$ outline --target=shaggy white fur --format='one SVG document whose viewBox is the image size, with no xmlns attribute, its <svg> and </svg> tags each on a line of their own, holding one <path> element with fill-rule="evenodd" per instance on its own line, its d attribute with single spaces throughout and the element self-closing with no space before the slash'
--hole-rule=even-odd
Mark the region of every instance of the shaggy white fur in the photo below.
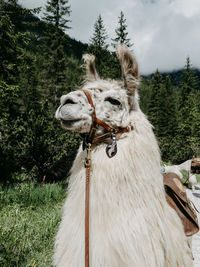
<svg viewBox="0 0 200 267">
<path fill-rule="evenodd" d="M 166 203 L 162 176 L 160 172 L 160 156 L 159 149 L 150 124 L 138 106 L 137 94 L 132 83 L 134 79 L 125 83 L 125 87 L 130 84 L 131 88 L 122 88 L 119 83 L 98 80 L 91 84 L 91 75 L 89 75 L 90 82 L 83 87 L 89 90 L 97 107 L 97 117 L 113 125 L 133 126 L 134 130 L 118 136 L 118 154 L 110 160 L 105 153 L 106 143 L 101 143 L 92 147 L 92 165 L 90 191 L 90 267 L 192 267 L 192 261 L 181 221 L 174 210 Z M 54 258 L 54 264 L 58 267 L 84 267 L 84 229 L 85 177 L 84 160 L 87 153 L 80 148 L 72 167 L 67 198 L 64 205 L 62 220 L 56 238 Z M 73 123 L 69 123 L 69 110 L 86 105 L 84 94 L 73 92 L 70 96 L 73 101 L 69 101 L 67 95 L 56 112 L 56 117 L 63 121 L 66 117 L 65 128 L 81 131 L 85 130 L 76 119 Z M 134 61 L 127 48 L 123 47 L 117 51 L 122 64 L 130 69 Z M 115 107 L 111 108 L 109 102 L 105 108 L 106 94 L 112 97 L 120 96 L 121 107 L 125 104 L 125 108 Z M 82 117 L 87 118 L 90 106 L 88 102 Z M 113 121 L 107 116 L 109 108 L 112 115 Z M 96 71 L 91 66 L 92 72 L 96 77 Z M 128 101 L 132 89 L 132 100 Z M 85 125 L 88 131 L 89 119 Z M 137 73 L 134 67 L 132 72 Z M 129 60 L 128 64 L 122 63 Z M 102 85 L 106 87 L 103 91 Z"/>
</svg>

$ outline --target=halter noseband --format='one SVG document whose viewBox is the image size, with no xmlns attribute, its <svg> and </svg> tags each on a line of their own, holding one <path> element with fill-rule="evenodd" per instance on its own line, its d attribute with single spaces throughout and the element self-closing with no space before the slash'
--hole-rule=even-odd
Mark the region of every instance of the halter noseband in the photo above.
<svg viewBox="0 0 200 267">
<path fill-rule="evenodd" d="M 106 123 L 96 117 L 95 107 L 93 103 L 92 98 L 89 92 L 89 91 L 83 89 L 82 91 L 84 92 L 87 98 L 89 103 L 93 109 L 92 118 L 92 123 L 91 128 L 89 134 L 86 135 L 84 139 L 83 146 L 84 149 L 87 144 L 94 144 L 102 141 L 110 137 L 111 137 L 111 143 L 109 143 L 106 149 L 107 156 L 110 158 L 111 158 L 116 155 L 117 151 L 116 136 L 116 134 L 120 133 L 124 133 L 129 131 L 129 129 L 128 127 L 122 128 L 121 127 L 117 128 L 113 128 L 111 127 Z M 107 132 L 106 133 L 96 137 L 95 136 L 96 131 L 98 126 L 102 126 Z"/>
</svg>

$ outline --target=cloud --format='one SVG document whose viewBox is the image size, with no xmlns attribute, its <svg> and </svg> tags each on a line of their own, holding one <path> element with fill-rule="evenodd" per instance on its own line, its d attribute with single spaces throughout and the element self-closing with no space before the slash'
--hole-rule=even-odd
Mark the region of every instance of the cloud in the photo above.
<svg viewBox="0 0 200 267">
<path fill-rule="evenodd" d="M 101 14 L 110 39 L 115 37 L 115 30 L 118 25 L 118 17 L 122 9 L 127 20 L 129 36 L 134 44 L 133 50 L 139 62 L 141 72 L 145 74 L 154 72 L 157 68 L 161 71 L 167 71 L 182 68 L 185 63 L 186 57 L 190 56 L 193 66 L 200 68 L 200 55 L 199 51 L 200 43 L 200 0 L 146 0 L 111 0 L 103 0 L 99 1 L 87 0 L 82 1 L 78 0 L 70 0 L 72 13 L 70 17 L 72 21 L 71 25 L 72 29 L 68 32 L 70 36 L 75 38 L 84 42 L 88 42 L 93 32 L 93 26 L 99 14 Z M 46 0 L 22 0 L 20 1 L 24 6 L 33 7 L 46 4 Z"/>
</svg>

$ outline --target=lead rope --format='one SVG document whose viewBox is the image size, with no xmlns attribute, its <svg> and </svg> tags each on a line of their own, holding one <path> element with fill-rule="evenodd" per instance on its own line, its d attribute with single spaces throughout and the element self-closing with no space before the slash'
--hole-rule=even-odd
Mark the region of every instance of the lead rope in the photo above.
<svg viewBox="0 0 200 267">
<path fill-rule="evenodd" d="M 87 150 L 87 155 L 85 159 L 86 176 L 85 185 L 85 267 L 89 267 L 89 202 L 90 184 L 90 179 L 91 161 L 91 145 L 92 144 L 88 143 L 86 148 Z"/>
</svg>

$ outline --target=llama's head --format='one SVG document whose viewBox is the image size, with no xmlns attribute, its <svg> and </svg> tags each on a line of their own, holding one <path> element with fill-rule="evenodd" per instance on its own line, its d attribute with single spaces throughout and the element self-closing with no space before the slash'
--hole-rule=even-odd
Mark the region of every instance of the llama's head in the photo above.
<svg viewBox="0 0 200 267">
<path fill-rule="evenodd" d="M 122 74 L 122 81 L 104 80 L 99 77 L 95 68 L 94 56 L 87 54 L 83 56 L 86 68 L 86 77 L 84 85 L 79 90 L 73 91 L 68 94 L 61 97 L 61 103 L 56 112 L 56 119 L 60 120 L 63 128 L 81 133 L 85 133 L 89 132 L 92 124 L 92 116 L 93 110 L 85 94 L 82 89 L 89 91 L 93 101 L 95 108 L 97 118 L 105 122 L 113 128 L 122 127 L 127 127 L 129 124 L 130 113 L 139 110 L 138 102 L 138 98 L 136 89 L 139 82 L 139 78 L 138 65 L 135 59 L 130 52 L 127 47 L 123 46 L 118 47 L 116 52 L 121 64 Z M 102 129 L 98 130 L 102 132 Z"/>
</svg>

